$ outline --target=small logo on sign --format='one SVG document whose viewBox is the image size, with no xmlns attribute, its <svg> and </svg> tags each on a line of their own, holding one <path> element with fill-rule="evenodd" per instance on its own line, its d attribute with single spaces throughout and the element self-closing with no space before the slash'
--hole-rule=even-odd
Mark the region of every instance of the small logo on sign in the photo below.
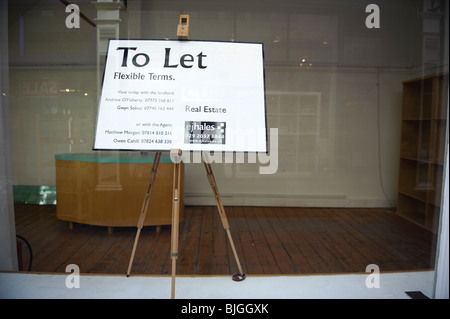
<svg viewBox="0 0 450 319">
<path fill-rule="evenodd" d="M 185 121 L 185 137 L 184 142 L 188 144 L 225 144 L 226 128 L 226 122 L 218 122 L 196 121 Z"/>
</svg>

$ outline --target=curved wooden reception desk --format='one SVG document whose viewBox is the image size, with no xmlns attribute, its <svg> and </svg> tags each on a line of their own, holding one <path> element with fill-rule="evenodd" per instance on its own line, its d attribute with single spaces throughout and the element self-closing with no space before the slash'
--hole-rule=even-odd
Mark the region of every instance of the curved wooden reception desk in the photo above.
<svg viewBox="0 0 450 319">
<path fill-rule="evenodd" d="M 113 227 L 120 226 L 137 226 L 138 220 L 146 193 L 155 153 L 126 152 L 114 153 L 79 153 L 59 154 L 55 155 L 56 173 L 56 184 L 57 218 L 66 221 L 93 225 Z M 170 225 L 172 220 L 173 163 L 171 162 L 169 154 L 163 154 L 158 169 L 154 185 L 151 193 L 144 225 Z M 181 188 L 180 221 L 184 220 L 183 197 L 183 185 L 184 167 L 182 163 Z"/>
</svg>

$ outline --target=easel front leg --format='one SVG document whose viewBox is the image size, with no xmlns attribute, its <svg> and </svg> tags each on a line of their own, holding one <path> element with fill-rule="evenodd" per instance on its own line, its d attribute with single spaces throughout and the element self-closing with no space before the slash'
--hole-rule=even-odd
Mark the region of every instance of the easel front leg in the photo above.
<svg viewBox="0 0 450 319">
<path fill-rule="evenodd" d="M 174 163 L 173 180 L 173 191 L 172 214 L 172 225 L 171 248 L 172 270 L 171 299 L 175 299 L 175 288 L 176 266 L 177 261 L 178 257 L 178 248 L 179 226 L 179 216 L 180 202 L 181 174 L 181 150 L 171 150 L 170 154 L 171 158 Z"/>
<path fill-rule="evenodd" d="M 227 234 L 239 271 L 239 274 L 234 274 L 232 278 L 236 281 L 243 281 L 246 277 L 242 269 L 237 253 L 231 234 L 229 227 L 229 225 L 225 211 L 219 192 L 208 156 L 206 153 L 202 153 L 202 158 L 206 171 L 208 180 L 212 189 L 213 193 L 222 223 L 223 226 Z"/>
<path fill-rule="evenodd" d="M 131 270 L 140 233 L 143 226 L 147 211 L 149 201 L 151 193 L 155 180 L 162 153 L 160 152 L 156 152 L 154 159 L 150 176 L 146 194 L 145 198 L 142 205 L 140 216 L 138 222 L 137 228 L 138 228 L 135 239 L 131 255 L 127 272 L 127 277 L 129 277 Z"/>
</svg>

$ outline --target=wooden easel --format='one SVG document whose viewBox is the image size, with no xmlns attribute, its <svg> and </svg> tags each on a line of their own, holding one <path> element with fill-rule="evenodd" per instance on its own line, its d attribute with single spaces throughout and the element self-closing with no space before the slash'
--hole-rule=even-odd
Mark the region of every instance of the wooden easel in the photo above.
<svg viewBox="0 0 450 319">
<path fill-rule="evenodd" d="M 170 149 L 170 155 L 171 159 L 174 164 L 173 183 L 172 218 L 171 250 L 172 270 L 171 299 L 174 299 L 175 295 L 176 262 L 178 257 L 179 213 L 180 202 L 179 200 L 180 192 L 181 170 L 182 153 L 180 149 Z M 213 192 L 221 220 L 228 237 L 239 271 L 238 273 L 233 274 L 232 279 L 235 281 L 242 281 L 247 277 L 243 272 L 230 231 L 227 218 L 207 154 L 202 152 L 202 160 L 204 164 L 209 182 Z M 131 256 L 127 273 L 127 277 L 129 277 L 141 229 L 142 229 L 148 205 L 148 202 L 155 179 L 161 155 L 161 151 L 155 154 L 155 159 L 153 164 L 147 191 L 142 207 L 137 227 L 138 228 Z M 189 33 L 189 15 L 181 14 L 177 31 L 178 40 L 187 40 Z"/>
<path fill-rule="evenodd" d="M 175 288 L 176 266 L 178 255 L 178 249 L 179 223 L 180 193 L 182 152 L 178 149 L 172 149 L 170 152 L 171 159 L 174 164 L 173 177 L 173 190 L 172 213 L 171 253 L 172 265 L 172 271 L 171 298 L 175 298 Z M 218 189 L 207 153 L 202 153 L 202 158 L 206 171 L 208 180 L 212 189 L 221 220 L 228 237 L 239 271 L 239 273 L 233 274 L 232 279 L 235 281 L 242 281 L 247 277 L 243 272 L 236 250 L 230 231 L 228 222 Z M 139 237 L 145 218 L 152 188 L 154 184 L 161 156 L 161 152 L 156 152 L 147 189 L 146 195 L 144 199 L 137 227 L 138 228 L 135 239 L 130 259 L 127 274 L 128 278 L 130 274 Z"/>
</svg>

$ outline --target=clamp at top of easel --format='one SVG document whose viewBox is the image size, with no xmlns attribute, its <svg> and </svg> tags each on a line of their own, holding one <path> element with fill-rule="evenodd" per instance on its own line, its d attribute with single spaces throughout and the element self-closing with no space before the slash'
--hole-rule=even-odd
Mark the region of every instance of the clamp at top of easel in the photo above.
<svg viewBox="0 0 450 319">
<path fill-rule="evenodd" d="M 170 157 L 172 162 L 176 164 L 180 163 L 182 160 L 182 151 L 179 149 L 171 149 L 170 152 Z"/>
<path fill-rule="evenodd" d="M 179 21 L 179 23 L 177 27 L 177 36 L 179 40 L 187 40 L 189 36 L 189 15 L 187 14 L 180 14 Z"/>
</svg>

